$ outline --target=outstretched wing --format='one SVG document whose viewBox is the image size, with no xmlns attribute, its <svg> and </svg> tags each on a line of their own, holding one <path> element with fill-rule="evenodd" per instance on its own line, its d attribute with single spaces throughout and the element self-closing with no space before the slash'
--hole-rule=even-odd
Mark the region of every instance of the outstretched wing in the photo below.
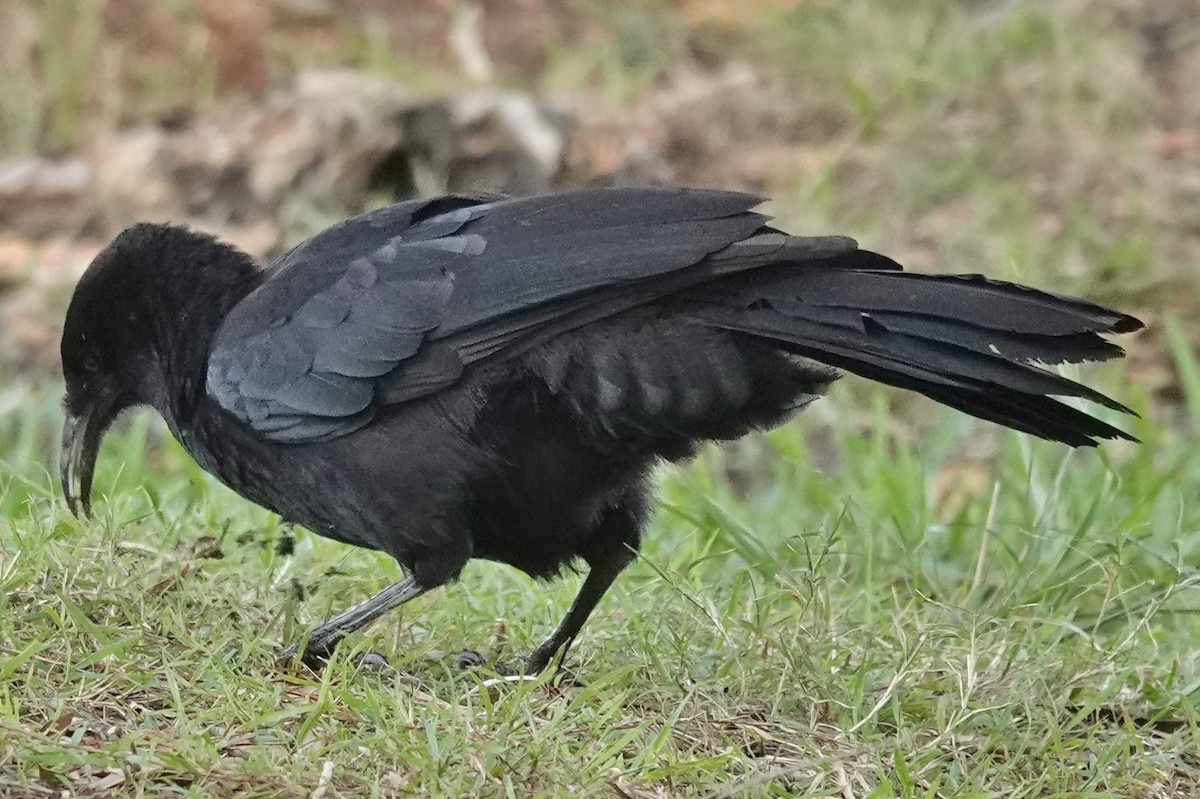
<svg viewBox="0 0 1200 799">
<path fill-rule="evenodd" d="M 219 329 L 209 359 L 207 385 L 210 395 L 224 408 L 268 438 L 285 442 L 315 441 L 344 435 L 366 424 L 382 406 L 425 396 L 457 381 L 468 365 L 487 358 L 511 355 L 559 333 L 724 274 L 787 258 L 806 259 L 832 256 L 856 248 L 850 238 L 791 238 L 765 227 L 766 218 L 749 210 L 761 200 L 745 194 L 685 189 L 596 189 L 493 202 L 467 196 L 405 202 L 355 217 L 317 235 L 279 259 L 267 280 L 233 309 Z"/>
</svg>

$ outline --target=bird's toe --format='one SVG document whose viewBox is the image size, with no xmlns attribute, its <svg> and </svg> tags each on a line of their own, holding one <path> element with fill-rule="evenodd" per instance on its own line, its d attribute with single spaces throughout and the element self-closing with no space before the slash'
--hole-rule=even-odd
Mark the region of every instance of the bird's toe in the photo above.
<svg viewBox="0 0 1200 799">
<path fill-rule="evenodd" d="M 357 654 L 354 658 L 355 665 L 359 668 L 374 671 L 392 671 L 394 668 L 386 657 L 381 653 L 374 651 L 368 651 Z"/>
<path fill-rule="evenodd" d="M 523 677 L 531 679 L 545 671 L 549 665 L 550 659 L 536 652 L 521 658 L 514 662 L 491 663 L 486 656 L 476 650 L 465 649 L 456 656 L 455 665 L 459 670 L 486 669 L 503 678 Z M 560 663 L 554 670 L 553 682 L 560 685 L 581 686 L 586 685 Z"/>
<path fill-rule="evenodd" d="M 455 658 L 455 666 L 460 670 L 467 670 L 482 669 L 493 672 L 502 677 L 510 677 L 525 674 L 532 674 L 537 672 L 528 671 L 524 660 L 514 663 L 492 663 L 487 656 L 476 650 L 464 648 Z"/>
<path fill-rule="evenodd" d="M 467 670 L 481 667 L 487 665 L 487 658 L 481 653 L 472 649 L 465 648 L 455 656 L 455 667 L 460 670 Z"/>
<path fill-rule="evenodd" d="M 296 656 L 298 649 L 298 645 L 294 644 L 284 648 L 276 656 L 276 663 L 281 666 L 286 666 L 293 662 Z"/>
<path fill-rule="evenodd" d="M 315 671 L 324 668 L 332 654 L 332 648 L 319 645 L 314 646 L 311 640 L 300 655 L 299 660 L 302 664 Z M 280 665 L 286 666 L 294 662 L 299 650 L 299 644 L 294 644 L 287 647 L 277 655 L 276 662 Z"/>
</svg>

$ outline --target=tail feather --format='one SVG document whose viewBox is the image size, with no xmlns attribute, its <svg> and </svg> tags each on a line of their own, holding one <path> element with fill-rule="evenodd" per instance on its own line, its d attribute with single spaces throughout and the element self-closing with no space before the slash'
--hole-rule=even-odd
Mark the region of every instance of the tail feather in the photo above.
<svg viewBox="0 0 1200 799">
<path fill-rule="evenodd" d="M 853 309 L 866 312 L 894 312 L 970 322 L 974 326 L 996 330 L 1039 335 L 1063 335 L 1087 332 L 1130 333 L 1143 327 L 1141 322 L 1132 317 L 1077 298 L 1067 297 L 977 275 L 936 275 L 889 270 L 828 268 L 798 269 L 792 268 L 789 277 L 759 288 L 772 295 L 790 296 L 816 306 Z M 831 258 L 831 266 L 841 259 Z"/>
<path fill-rule="evenodd" d="M 1123 431 L 1053 398 L 1077 397 L 1129 414 L 1133 411 L 1101 393 L 1034 364 L 1106 360 L 1124 354 L 1120 347 L 1102 338 L 1101 334 L 1128 332 L 1142 327 L 1136 318 L 1084 301 L 972 275 L 932 275 L 848 266 L 835 256 L 827 265 L 812 263 L 750 273 L 728 292 L 713 292 L 695 314 L 707 324 L 773 342 L 792 352 L 891 385 L 914 390 L 959 410 L 1024 432 L 1076 446 L 1094 445 L 1097 438 L 1133 438 Z M 861 263 L 878 263 L 872 255 Z"/>
<path fill-rule="evenodd" d="M 1073 446 L 1095 446 L 1097 438 L 1137 441 L 1135 437 L 1116 427 L 1050 397 L 1013 394 L 1008 396 L 1003 392 L 940 392 L 936 388 L 922 393 L 941 403 L 977 417 L 1046 439 L 1057 441 Z"/>
<path fill-rule="evenodd" d="M 1091 332 L 1062 335 L 1046 335 L 1031 333 L 1017 333 L 975 327 L 967 323 L 912 314 L 889 312 L 873 312 L 870 317 L 889 330 L 920 338 L 959 346 L 983 353 L 992 354 L 1019 363 L 1035 361 L 1047 364 L 1076 363 L 1110 360 L 1125 355 L 1123 348 Z"/>
</svg>

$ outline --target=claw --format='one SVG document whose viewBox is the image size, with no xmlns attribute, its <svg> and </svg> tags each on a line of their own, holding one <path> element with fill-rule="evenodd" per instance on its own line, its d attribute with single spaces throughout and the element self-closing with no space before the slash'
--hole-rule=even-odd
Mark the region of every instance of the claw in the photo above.
<svg viewBox="0 0 1200 799">
<path fill-rule="evenodd" d="M 487 658 L 479 652 L 475 650 L 464 648 L 455 658 L 455 667 L 459 670 L 465 670 L 477 668 L 487 665 Z"/>
<path fill-rule="evenodd" d="M 294 644 L 287 647 L 276 655 L 276 663 L 279 665 L 288 665 L 294 660 L 299 646 Z"/>
<path fill-rule="evenodd" d="M 318 646 L 314 646 L 311 639 L 300 656 L 300 662 L 314 671 L 319 670 L 325 666 L 332 653 L 330 648 Z M 299 650 L 299 644 L 294 644 L 287 647 L 276 656 L 276 663 L 281 666 L 287 666 L 293 663 Z"/>
<path fill-rule="evenodd" d="M 368 651 L 357 654 L 354 659 L 355 664 L 358 668 L 376 671 L 391 671 L 395 669 L 384 655 L 375 651 Z"/>
<path fill-rule="evenodd" d="M 549 662 L 540 658 L 536 652 L 522 658 L 514 663 L 490 663 L 483 654 L 475 650 L 464 648 L 455 658 L 455 667 L 460 670 L 488 668 L 501 678 L 518 678 L 533 679 L 547 668 Z M 560 685 L 581 687 L 586 685 L 569 670 L 563 667 L 561 663 L 556 667 L 553 682 Z"/>
</svg>

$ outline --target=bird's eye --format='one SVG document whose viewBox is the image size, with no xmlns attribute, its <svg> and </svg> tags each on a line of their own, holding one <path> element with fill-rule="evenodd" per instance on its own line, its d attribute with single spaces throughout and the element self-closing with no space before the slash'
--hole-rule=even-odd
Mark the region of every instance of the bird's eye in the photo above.
<svg viewBox="0 0 1200 799">
<path fill-rule="evenodd" d="M 100 357 L 94 352 L 89 352 L 84 357 L 81 365 L 84 370 L 89 373 L 97 373 L 100 369 Z"/>
</svg>

